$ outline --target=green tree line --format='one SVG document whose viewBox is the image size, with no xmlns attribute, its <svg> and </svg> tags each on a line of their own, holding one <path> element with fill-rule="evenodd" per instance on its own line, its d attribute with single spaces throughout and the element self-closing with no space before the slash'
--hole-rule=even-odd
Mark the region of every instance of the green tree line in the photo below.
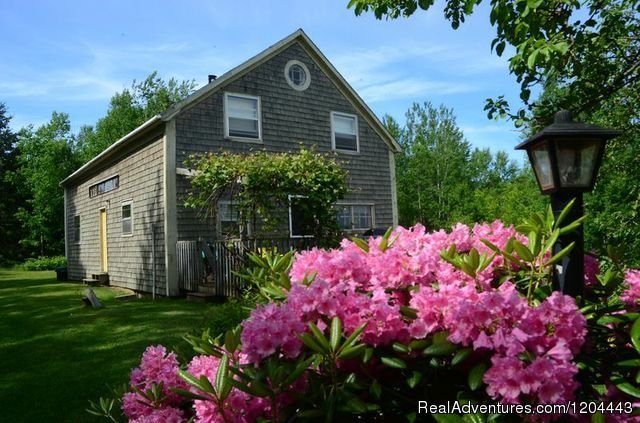
<svg viewBox="0 0 640 423">
<path fill-rule="evenodd" d="M 486 18 L 495 31 L 493 39 L 487 41 L 491 49 L 499 56 L 508 51 L 508 69 L 520 86 L 520 104 L 516 109 L 501 95 L 486 100 L 485 108 L 489 118 L 507 118 L 530 135 L 552 122 L 554 113 L 562 109 L 572 110 L 575 120 L 622 130 L 624 134 L 609 143 L 594 191 L 585 197 L 585 210 L 589 218 L 585 224 L 586 246 L 602 253 L 608 245 L 622 246 L 626 262 L 634 266 L 640 266 L 640 3 L 636 0 L 500 0 L 484 1 L 487 6 L 484 10 L 479 8 L 483 0 L 446 0 L 436 6 L 434 0 L 349 0 L 348 5 L 358 15 L 371 11 L 378 19 L 406 18 L 421 13 L 434 13 L 436 8 L 442 9 L 444 19 L 450 22 L 454 30 L 460 27 L 471 14 L 487 11 Z M 543 93 L 538 96 L 531 96 L 536 91 Z"/>
<path fill-rule="evenodd" d="M 192 93 L 195 88 L 195 81 L 161 80 L 155 71 L 142 81 L 133 81 L 131 87 L 113 95 L 106 115 L 97 121 L 95 126 L 82 126 L 77 134 L 72 132 L 69 114 L 54 111 L 49 121 L 39 126 L 29 125 L 15 132 L 9 126 L 11 118 L 7 105 L 0 101 L 0 199 L 0 264 L 21 261 L 28 257 L 58 255 L 64 253 L 64 215 L 63 192 L 59 185 L 60 181 L 119 139 L 153 116 L 164 111 L 172 104 Z"/>
</svg>

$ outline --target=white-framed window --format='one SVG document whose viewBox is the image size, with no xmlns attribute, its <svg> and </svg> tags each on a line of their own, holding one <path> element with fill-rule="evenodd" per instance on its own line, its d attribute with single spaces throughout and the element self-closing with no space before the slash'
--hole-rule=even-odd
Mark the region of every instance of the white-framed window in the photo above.
<svg viewBox="0 0 640 423">
<path fill-rule="evenodd" d="M 132 201 L 127 201 L 122 203 L 121 208 L 122 236 L 133 236 L 133 220 L 132 205 Z"/>
<path fill-rule="evenodd" d="M 73 241 L 79 243 L 81 240 L 81 220 L 80 215 L 75 215 L 73 219 Z"/>
<path fill-rule="evenodd" d="M 238 140 L 258 142 L 262 140 L 261 133 L 261 112 L 260 97 L 243 94 L 230 93 L 226 92 L 224 95 L 224 123 L 225 137 Z"/>
<path fill-rule="evenodd" d="M 332 149 L 335 150 L 355 153 L 359 153 L 358 120 L 356 115 L 337 112 L 331 112 L 332 144 Z"/>
<path fill-rule="evenodd" d="M 309 70 L 305 64 L 297 60 L 290 60 L 285 66 L 284 72 L 287 83 L 295 90 L 300 91 L 304 91 L 309 87 L 311 80 L 310 74 Z"/>
<path fill-rule="evenodd" d="M 315 220 L 311 210 L 305 204 L 306 196 L 292 195 L 289 198 L 289 230 L 291 238 L 296 238 L 313 237 L 313 229 L 315 224 Z"/>
<path fill-rule="evenodd" d="M 337 214 L 337 218 L 339 227 L 344 230 L 366 230 L 374 228 L 375 224 L 374 219 L 374 204 L 336 204 Z"/>
<path fill-rule="evenodd" d="M 248 227 L 246 227 L 242 224 L 239 211 L 234 203 L 227 201 L 221 201 L 218 203 L 217 224 L 218 233 L 224 237 L 238 237 L 240 234 L 249 235 Z"/>
</svg>

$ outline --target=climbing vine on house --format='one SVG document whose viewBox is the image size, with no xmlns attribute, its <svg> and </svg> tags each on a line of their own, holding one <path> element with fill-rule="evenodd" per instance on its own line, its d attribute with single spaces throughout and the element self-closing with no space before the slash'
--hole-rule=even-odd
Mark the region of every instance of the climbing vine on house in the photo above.
<svg viewBox="0 0 640 423">
<path fill-rule="evenodd" d="M 230 200 L 238 212 L 242 224 L 252 223 L 256 229 L 258 220 L 263 231 L 273 230 L 283 223 L 287 216 L 285 212 L 292 198 L 296 200 L 296 205 L 309 225 L 312 235 L 322 240 L 327 240 L 335 237 L 339 230 L 333 205 L 347 193 L 346 174 L 335 157 L 301 147 L 299 152 L 271 153 L 263 151 L 247 154 L 239 154 L 226 152 L 198 154 L 190 157 L 186 164 L 195 172 L 189 178 L 192 186 L 185 201 L 185 205 L 199 209 L 203 217 L 215 217 L 221 200 Z"/>
</svg>

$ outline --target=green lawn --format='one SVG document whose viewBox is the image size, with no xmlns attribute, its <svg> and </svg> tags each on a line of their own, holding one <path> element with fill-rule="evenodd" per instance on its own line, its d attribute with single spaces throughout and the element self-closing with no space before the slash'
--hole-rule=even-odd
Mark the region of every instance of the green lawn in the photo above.
<svg viewBox="0 0 640 423">
<path fill-rule="evenodd" d="M 170 347 L 181 344 L 181 335 L 202 327 L 224 328 L 238 321 L 243 313 L 237 305 L 210 305 L 190 303 L 176 299 L 115 300 L 116 291 L 108 288 L 93 288 L 104 305 L 103 309 L 95 310 L 84 306 L 81 301 L 85 287 L 77 283 L 56 282 L 54 272 L 30 272 L 0 269 L 0 422 L 67 422 L 100 421 L 84 411 L 88 406 L 88 400 L 110 395 L 106 385 L 115 386 L 127 381 L 130 370 L 137 365 L 146 346 L 160 343 Z"/>
</svg>

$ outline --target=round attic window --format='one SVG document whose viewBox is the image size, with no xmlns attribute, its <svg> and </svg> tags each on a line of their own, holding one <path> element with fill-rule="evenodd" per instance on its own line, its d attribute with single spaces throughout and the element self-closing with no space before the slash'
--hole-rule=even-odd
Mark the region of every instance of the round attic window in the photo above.
<svg viewBox="0 0 640 423">
<path fill-rule="evenodd" d="M 309 70 L 305 64 L 297 60 L 290 60 L 286 65 L 284 71 L 285 77 L 288 84 L 294 89 L 298 91 L 302 91 L 306 90 L 309 86 L 311 81 Z"/>
</svg>

